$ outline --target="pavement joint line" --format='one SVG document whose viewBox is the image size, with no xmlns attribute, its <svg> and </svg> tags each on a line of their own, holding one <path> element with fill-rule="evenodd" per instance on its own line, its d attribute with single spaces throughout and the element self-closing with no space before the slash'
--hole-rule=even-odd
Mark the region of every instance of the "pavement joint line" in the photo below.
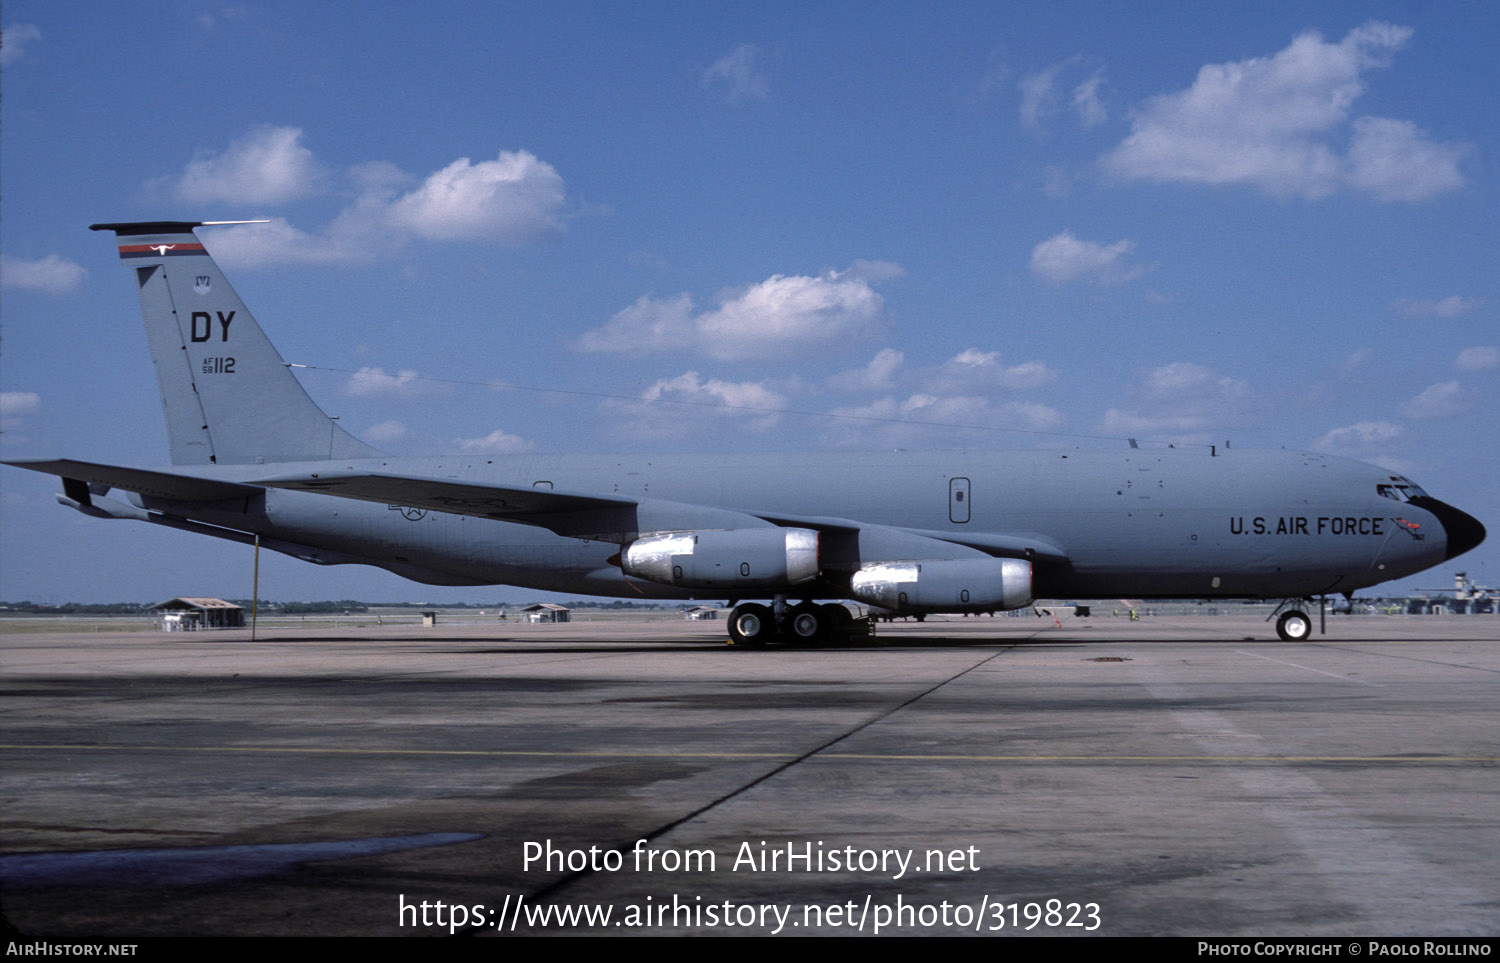
<svg viewBox="0 0 1500 963">
<path fill-rule="evenodd" d="M 1381 684 L 1354 678 L 1325 670 L 1314 668 L 1296 663 L 1242 650 L 1233 650 L 1239 654 L 1261 659 L 1285 666 L 1292 667 L 1349 682 L 1369 687 L 1384 688 L 1385 686 Z"/>
</svg>

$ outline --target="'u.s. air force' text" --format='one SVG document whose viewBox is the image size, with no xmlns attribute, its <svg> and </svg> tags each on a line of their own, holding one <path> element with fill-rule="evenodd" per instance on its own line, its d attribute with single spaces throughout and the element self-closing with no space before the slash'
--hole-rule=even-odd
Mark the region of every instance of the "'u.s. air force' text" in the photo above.
<svg viewBox="0 0 1500 963">
<path fill-rule="evenodd" d="M 1247 520 L 1245 516 L 1231 516 L 1229 522 L 1230 534 L 1321 535 L 1386 535 L 1385 518 L 1366 516 L 1322 516 L 1314 518 L 1303 516 L 1281 516 L 1274 518 L 1258 516 Z"/>
</svg>

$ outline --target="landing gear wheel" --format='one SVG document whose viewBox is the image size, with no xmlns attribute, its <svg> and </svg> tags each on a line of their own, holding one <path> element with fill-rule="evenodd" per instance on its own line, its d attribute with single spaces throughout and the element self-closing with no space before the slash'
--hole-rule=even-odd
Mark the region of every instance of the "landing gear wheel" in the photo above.
<svg viewBox="0 0 1500 963">
<path fill-rule="evenodd" d="M 837 603 L 827 603 L 818 607 L 824 626 L 825 644 L 840 646 L 849 644 L 851 627 L 854 620 L 849 611 L 844 605 Z"/>
<path fill-rule="evenodd" d="M 771 609 L 767 606 L 755 603 L 748 603 L 736 607 L 732 610 L 729 621 L 729 633 L 732 644 L 747 647 L 762 647 L 775 633 L 775 624 Z"/>
<path fill-rule="evenodd" d="M 795 643 L 813 643 L 828 634 L 829 627 L 826 615 L 822 608 L 809 603 L 802 603 L 792 608 L 788 614 L 786 626 L 789 640 Z"/>
<path fill-rule="evenodd" d="M 824 614 L 823 618 L 830 631 L 837 632 L 847 631 L 853 619 L 849 611 L 844 605 L 837 603 L 827 603 L 819 607 Z"/>
<path fill-rule="evenodd" d="M 1304 641 L 1310 636 L 1312 625 L 1310 618 L 1307 614 L 1299 610 L 1293 609 L 1282 614 L 1277 623 L 1277 633 L 1282 640 L 1292 642 Z"/>
</svg>

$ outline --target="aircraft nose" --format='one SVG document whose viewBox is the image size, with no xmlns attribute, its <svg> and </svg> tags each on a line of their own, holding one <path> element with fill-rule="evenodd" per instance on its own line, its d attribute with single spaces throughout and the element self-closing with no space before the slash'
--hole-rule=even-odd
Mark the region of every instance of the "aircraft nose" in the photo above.
<svg viewBox="0 0 1500 963">
<path fill-rule="evenodd" d="M 1454 558 L 1478 546 L 1486 538 L 1486 531 L 1483 525 L 1474 517 L 1439 500 L 1428 496 L 1421 496 L 1410 499 L 1412 504 L 1435 515 L 1446 532 L 1447 545 L 1445 560 Z"/>
</svg>

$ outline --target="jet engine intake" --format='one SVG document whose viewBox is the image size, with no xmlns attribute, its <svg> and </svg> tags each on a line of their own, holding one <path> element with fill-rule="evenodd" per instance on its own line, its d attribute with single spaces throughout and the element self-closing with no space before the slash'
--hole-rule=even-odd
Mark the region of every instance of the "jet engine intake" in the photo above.
<svg viewBox="0 0 1500 963">
<path fill-rule="evenodd" d="M 851 580 L 851 594 L 860 601 L 898 612 L 980 612 L 1021 608 L 1032 602 L 1032 570 L 1029 562 L 1015 559 L 987 558 L 975 559 L 888 562 L 868 566 L 855 573 Z"/>
<path fill-rule="evenodd" d="M 818 532 L 808 529 L 771 527 L 649 535 L 633 541 L 620 555 L 620 568 L 628 575 L 677 587 L 727 589 L 731 594 L 754 589 L 774 590 L 811 581 L 819 575 Z"/>
</svg>

